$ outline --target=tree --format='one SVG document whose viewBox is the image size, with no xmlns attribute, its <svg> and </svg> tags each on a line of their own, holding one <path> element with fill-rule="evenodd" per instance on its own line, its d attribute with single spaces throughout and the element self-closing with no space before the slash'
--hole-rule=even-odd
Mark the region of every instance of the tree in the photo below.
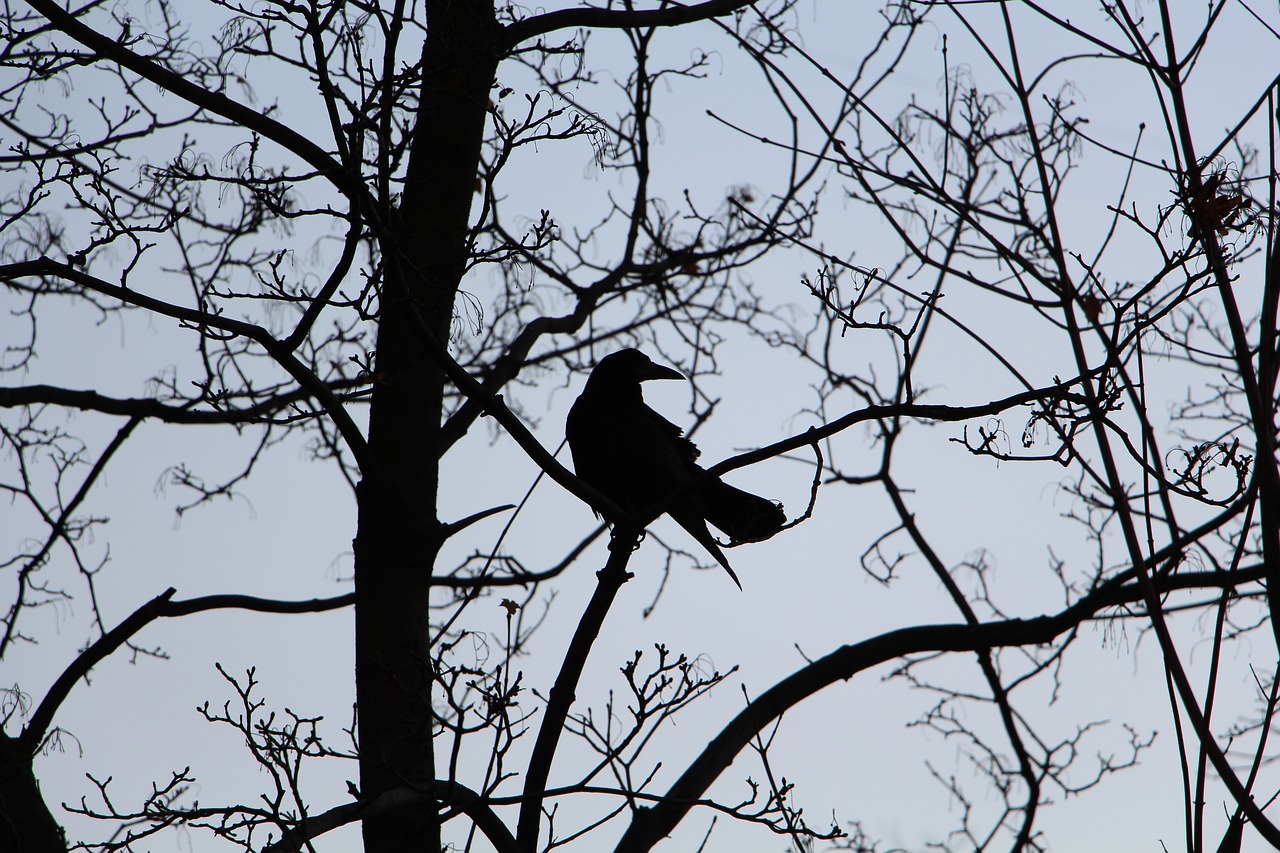
<svg viewBox="0 0 1280 853">
<path fill-rule="evenodd" d="M 61 822 L 109 827 L 82 847 L 151 850 L 167 832 L 200 832 L 248 850 L 320 849 L 356 825 L 369 852 L 460 846 L 532 851 L 579 840 L 646 850 L 674 832 L 711 833 L 708 815 L 786 835 L 795 848 L 877 849 L 887 829 L 869 824 L 866 785 L 837 792 L 845 818 L 820 827 L 805 816 L 783 718 L 820 708 L 869 728 L 882 690 L 866 676 L 877 667 L 928 699 L 888 713 L 940 738 L 956 769 L 925 765 L 957 808 L 935 838 L 961 848 L 1047 849 L 1046 805 L 1115 788 L 1144 756 L 1180 761 L 1181 847 L 1239 849 L 1245 838 L 1277 844 L 1269 740 L 1280 636 L 1272 621 L 1280 484 L 1275 463 L 1275 80 L 1220 78 L 1221 58 L 1254 42 L 1273 50 L 1277 24 L 1225 0 L 1203 11 L 1111 4 L 1083 18 L 1036 4 L 892 3 L 876 17 L 838 5 L 720 0 L 527 10 L 485 2 L 208 4 L 197 12 L 163 2 L 73 7 L 29 0 L 5 10 L 3 264 L 11 322 L 0 390 L 10 555 L 0 660 L 25 667 L 4 700 L 0 796 L 5 849 L 67 850 Z M 710 466 L 715 473 L 765 477 L 784 495 L 793 522 L 772 542 L 732 552 L 749 597 L 687 589 L 687 565 L 711 561 L 653 519 L 621 512 L 556 461 L 562 421 L 540 423 L 549 386 L 577 383 L 603 353 L 637 344 L 689 375 L 689 433 L 757 447 Z M 254 636 L 261 660 L 301 661 L 320 614 L 349 614 L 335 645 L 354 647 L 353 719 L 340 732 L 292 699 L 273 712 L 276 678 L 219 664 L 220 687 L 202 673 L 202 719 L 239 737 L 262 776 L 223 800 L 178 756 L 172 775 L 127 796 L 99 772 L 60 810 L 36 780 L 44 753 L 105 737 L 65 727 L 73 694 L 131 706 L 137 697 L 100 683 L 112 661 L 131 657 L 153 681 L 180 662 L 151 662 L 209 615 L 248 611 L 288 632 Z M 217 518 L 224 540 L 249 534 L 220 504 L 280 489 L 305 518 L 349 492 L 351 590 L 290 596 L 289 561 L 246 545 L 235 588 L 207 587 L 218 557 L 188 545 L 171 584 L 140 593 L 112 561 L 104 500 L 142 516 L 109 479 L 152 438 L 182 519 Z M 751 661 L 738 697 L 708 660 L 663 642 L 602 662 L 639 611 L 632 579 L 691 630 L 746 611 L 753 589 L 772 590 L 769 621 L 734 618 L 785 652 Z M 1155 660 L 1168 690 L 1137 709 L 1046 708 L 1091 698 L 1089 626 L 1137 639 L 1133 660 Z M 87 313 L 126 342 L 121 364 L 58 358 Z M 269 538 L 288 549 L 335 532 L 285 517 Z M 45 614 L 65 613 L 85 645 L 62 649 Z M 329 474 L 321 492 L 300 485 L 299 448 Z M 1055 482 L 1057 506 L 1022 500 L 1017 484 Z M 605 551 L 583 502 L 614 521 Z M 1129 92 L 1086 113 L 1077 92 Z M 670 739 L 675 715 L 699 727 L 692 745 Z M 812 615 L 836 600 L 853 616 L 834 625 Z M 912 815 L 914 788 L 880 784 Z M 589 678 L 591 665 L 611 667 L 611 688 Z"/>
</svg>

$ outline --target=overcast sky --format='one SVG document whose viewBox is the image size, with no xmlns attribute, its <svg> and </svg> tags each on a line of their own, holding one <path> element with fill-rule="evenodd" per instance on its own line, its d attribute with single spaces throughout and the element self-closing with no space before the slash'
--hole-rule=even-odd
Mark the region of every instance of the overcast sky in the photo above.
<svg viewBox="0 0 1280 853">
<path fill-rule="evenodd" d="M 733 676 L 661 732 L 650 753 L 664 763 L 653 789 L 661 792 L 742 704 L 812 658 L 886 630 L 960 618 L 923 562 L 909 559 L 887 587 L 864 573 L 858 558 L 894 521 L 880 488 L 830 487 L 810 522 L 770 541 L 729 552 L 745 589 L 740 593 L 718 568 L 698 572 L 680 563 L 664 578 L 661 552 L 651 540 L 642 546 L 578 689 L 580 706 L 602 710 L 629 656 L 660 643 Z M 287 617 L 219 612 L 154 623 L 137 640 L 167 653 L 167 661 L 116 654 L 74 691 L 56 721 L 66 733 L 36 767 L 47 802 L 75 801 L 94 792 L 84 774 L 112 778 L 118 804 L 134 804 L 169 773 L 190 766 L 200 785 L 183 803 L 249 802 L 267 783 L 233 731 L 206 723 L 195 708 L 235 699 L 214 664 L 239 677 L 253 666 L 268 708 L 324 717 L 322 733 L 337 748 L 353 702 L 352 615 L 342 612 Z M 116 459 L 83 511 L 110 519 L 85 550 L 107 560 L 96 587 L 111 625 L 170 585 L 184 598 L 232 591 L 294 600 L 349 592 L 356 503 L 335 468 L 310 461 L 300 440 L 269 452 L 235 497 L 177 517 L 190 495 L 165 484 L 179 462 L 213 480 L 242 466 L 257 437 L 220 428 L 178 428 L 147 422 Z M 811 825 L 858 820 L 886 846 L 920 848 L 957 824 L 959 806 L 929 773 L 956 774 L 986 810 L 997 804 L 952 743 L 910 723 L 936 700 L 881 667 L 828 690 L 784 717 L 771 753 L 775 771 L 788 777 Z M 1087 625 L 1064 665 L 1060 695 L 1046 682 L 1025 687 L 1022 702 L 1052 736 L 1064 737 L 1086 723 L 1108 721 L 1084 742 L 1092 754 L 1123 753 L 1126 723 L 1143 736 L 1161 732 L 1140 763 L 1078 799 L 1055 791 L 1038 823 L 1055 851 L 1179 849 L 1183 836 L 1180 772 L 1158 649 L 1138 626 Z M 1012 616 L 1033 616 L 1062 606 L 1050 558 L 1087 567 L 1095 552 L 1079 527 L 1064 521 L 1063 469 L 1050 465 L 996 465 L 949 442 L 961 427 L 937 424 L 909 429 L 897 467 L 919 521 L 949 565 L 988 551 L 1001 603 Z M 785 180 L 786 157 L 725 125 L 778 134 L 778 110 L 743 57 L 705 26 L 658 37 L 660 55 L 680 57 L 702 47 L 718 51 L 710 79 L 659 90 L 654 108 L 661 125 L 654 176 L 658 192 L 713 200 L 744 183 L 766 196 Z M 151 376 L 169 366 L 188 376 L 191 347 L 172 322 L 64 306 L 41 319 L 40 356 L 19 380 L 142 396 Z M 744 339 L 725 345 L 722 374 L 705 386 L 722 402 L 696 437 L 707 464 L 801 431 L 813 423 L 813 374 L 796 360 Z M 509 210 L 550 208 L 564 229 L 592 221 L 622 185 L 596 167 L 585 139 L 527 150 L 504 174 Z M 1229 6 L 1203 64 L 1207 81 L 1192 106 L 1207 141 L 1230 124 L 1274 71 L 1275 41 L 1237 4 Z M 440 501 L 448 520 L 521 499 L 538 472 L 514 444 L 482 420 L 446 462 Z M 47 571 L 78 596 L 74 603 L 46 609 L 27 626 L 40 644 L 19 649 L 0 668 L 0 681 L 37 698 L 93 634 L 83 588 L 70 565 L 56 560 Z M 1074 85 L 1091 133 L 1125 151 L 1133 145 L 1138 121 L 1159 121 L 1144 80 L 1118 64 L 1081 61 L 1051 72 Z M 1003 84 L 955 19 L 939 13 L 875 101 L 880 108 L 940 97 L 944 36 L 951 66 L 963 65 L 977 87 Z M 534 569 L 548 565 L 596 527 L 588 507 L 544 479 L 503 544 Z M 940 328 L 916 374 L 931 403 L 975 403 L 1019 390 L 958 333 Z M 554 595 L 549 616 L 523 665 L 524 683 L 544 696 L 606 552 L 602 538 L 587 558 L 538 594 L 531 613 Z M 948 291 L 947 306 L 995 337 L 1036 383 L 1074 373 L 1066 348 L 974 292 Z M 836 75 L 848 73 L 879 32 L 874 6 L 809 0 L 800 5 L 799 37 Z M 1086 145 L 1064 201 L 1071 241 L 1087 250 L 1101 239 L 1122 172 L 1116 162 Z M 869 209 L 841 200 L 835 171 L 818 235 L 835 252 L 870 268 L 898 260 Z M 818 266 L 811 254 L 781 252 L 741 272 L 781 318 L 803 318 L 817 307 L 800 282 Z M 512 391 L 545 448 L 559 446 L 566 413 L 586 377 L 555 376 L 535 389 Z M 812 470 L 796 460 L 776 460 L 728 478 L 800 512 L 807 498 Z M 1224 669 L 1222 727 L 1255 711 L 1249 663 L 1268 673 L 1273 651 L 1241 645 Z M 316 812 L 347 801 L 346 780 L 358 779 L 355 763 L 318 762 L 306 787 Z M 317 121 L 314 104 L 279 90 L 263 64 L 249 66 L 257 104 L 276 101 L 295 127 Z M 710 849 L 781 850 L 787 841 L 719 820 Z M 854 429 L 839 438 L 840 464 L 850 473 L 872 471 L 879 457 L 867 431 Z M 690 421 L 689 387 L 671 381 L 646 387 L 648 402 L 677 424 Z M 764 770 L 746 753 L 711 790 L 721 801 L 740 801 Z M 1073 47 L 1020 17 L 1027 60 L 1037 66 Z M 855 333 L 843 342 L 849 362 L 890 363 L 893 341 Z M 500 513 L 449 547 L 453 559 L 492 546 L 509 516 Z M 957 655 L 930 669 L 939 682 L 981 684 L 975 659 Z M 98 448 L 119 425 L 110 419 L 78 414 L 65 427 Z M 1137 243 L 1108 256 L 1112 277 L 1141 276 L 1151 259 Z M 1152 209 L 1171 203 L 1172 186 L 1146 171 L 1129 194 Z M 1208 629 L 1189 617 L 1175 620 L 1193 674 L 1208 661 L 1196 639 Z M 281 235 L 299 268 L 332 251 L 314 235 Z M 182 298 L 160 247 L 141 286 Z M 695 850 L 712 817 L 695 812 L 664 849 Z M 550 784 L 567 783 L 590 756 L 568 737 Z M 1154 365 L 1153 382 L 1172 404 L 1186 391 L 1176 368 Z M 474 620 L 501 636 L 505 616 L 496 596 L 473 607 Z M 44 533 L 27 518 L 0 524 L 0 542 L 9 545 Z M 156 839 L 148 849 L 215 850 L 207 835 Z M 561 833 L 611 803 L 562 804 Z M 587 57 L 614 68 L 617 35 L 596 34 Z M 653 536 L 696 552 L 682 530 L 661 519 Z M 355 828 L 323 838 L 320 850 L 356 849 Z M 101 828 L 58 814 L 72 838 L 91 837 Z M 1257 86 L 1241 81 L 1242 57 L 1260 68 Z M 1071 8 L 1100 31 L 1098 8 L 1088 4 Z M 804 72 L 825 109 L 837 96 Z M 504 69 L 499 80 L 520 92 L 528 77 Z M 195 18 L 192 32 L 207 40 L 215 19 Z M 482 294 L 495 283 L 483 270 L 470 285 Z M 1159 160 L 1168 143 L 1154 138 L 1148 157 Z M 73 92 L 67 103 L 83 111 L 86 92 Z M 583 840 L 572 849 L 603 849 L 603 840 Z M 543 704 L 527 690 L 522 709 Z M 645 612 L 665 581 L 657 610 Z"/>
</svg>

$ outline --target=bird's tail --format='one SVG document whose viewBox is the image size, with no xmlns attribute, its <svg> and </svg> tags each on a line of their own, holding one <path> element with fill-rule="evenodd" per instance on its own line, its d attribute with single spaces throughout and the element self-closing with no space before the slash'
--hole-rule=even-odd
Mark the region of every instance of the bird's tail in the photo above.
<svg viewBox="0 0 1280 853">
<path fill-rule="evenodd" d="M 738 587 L 742 588 L 741 582 L 729 563 L 727 558 L 717 543 L 715 538 L 708 529 L 700 511 L 688 503 L 677 506 L 668 512 L 672 518 L 701 544 L 727 572 Z"/>
<path fill-rule="evenodd" d="M 699 492 L 706 520 L 736 542 L 748 542 L 764 540 L 776 534 L 786 522 L 785 512 L 780 504 L 737 488 L 717 479 L 709 478 L 707 483 L 700 488 Z"/>
</svg>

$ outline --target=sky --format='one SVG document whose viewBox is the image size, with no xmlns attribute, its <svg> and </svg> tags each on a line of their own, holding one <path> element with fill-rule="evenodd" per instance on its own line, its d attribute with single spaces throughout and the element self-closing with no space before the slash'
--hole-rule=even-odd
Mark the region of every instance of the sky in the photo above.
<svg viewBox="0 0 1280 853">
<path fill-rule="evenodd" d="M 858 558 L 894 521 L 879 489 L 828 487 L 811 521 L 768 542 L 729 552 L 745 588 L 740 593 L 716 567 L 700 572 L 678 563 L 667 578 L 655 544 L 642 545 L 577 691 L 582 708 L 600 709 L 624 685 L 618 669 L 639 649 L 650 660 L 658 642 L 719 672 L 739 669 L 659 732 L 651 747 L 660 791 L 742 705 L 814 656 L 904 625 L 959 619 L 935 578 L 900 539 L 887 544 L 906 556 L 899 578 L 886 586 L 864 572 Z M 197 709 L 236 700 L 215 664 L 238 678 L 252 667 L 268 709 L 321 717 L 326 741 L 340 748 L 353 701 L 350 612 L 291 617 L 219 612 L 152 624 L 138 638 L 167 659 L 114 655 L 73 692 L 57 721 L 66 734 L 36 764 L 47 802 L 74 802 L 94 792 L 85 774 L 111 778 L 117 802 L 133 803 L 167 774 L 189 766 L 199 785 L 184 802 L 244 802 L 268 784 L 232 729 L 207 723 Z M 169 482 L 179 462 L 212 478 L 236 468 L 253 446 L 254 435 L 144 423 L 84 508 L 109 520 L 85 547 L 107 561 L 97 585 L 100 608 L 112 624 L 170 585 L 184 598 L 233 591 L 294 600 L 349 592 L 355 500 L 336 469 L 310 461 L 300 440 L 275 447 L 236 496 L 178 516 L 174 507 L 190 498 Z M 996 806 L 955 740 L 910 723 L 938 699 L 892 675 L 890 664 L 833 687 L 784 716 L 771 751 L 773 767 L 791 782 L 812 826 L 857 820 L 887 848 L 919 849 L 955 825 L 961 806 L 932 775 L 956 776 L 984 810 Z M 1081 725 L 1105 721 L 1082 742 L 1090 757 L 1123 754 L 1127 723 L 1141 739 L 1160 732 L 1139 763 L 1079 797 L 1060 791 L 1038 821 L 1052 850 L 1176 850 L 1182 842 L 1180 778 L 1158 650 L 1139 627 L 1087 624 L 1063 668 L 1060 694 L 1035 681 L 1018 691 L 1049 736 L 1066 737 Z M 984 554 L 1009 615 L 1032 616 L 1062 606 L 1050 560 L 1087 569 L 1093 546 L 1063 515 L 1072 508 L 1060 468 L 974 459 L 953 442 L 959 426 L 923 425 L 910 429 L 896 466 L 918 519 L 949 565 Z M 762 94 L 761 80 L 720 40 L 709 77 L 659 89 L 655 187 L 711 201 L 746 183 L 765 196 L 785 178 L 786 159 L 729 126 L 775 134 L 780 110 Z M 182 331 L 168 322 L 62 307 L 41 320 L 41 357 L 18 379 L 142 395 L 152 375 L 191 356 Z M 704 386 L 722 402 L 696 437 L 707 463 L 792 435 L 815 423 L 813 373 L 758 341 L 734 339 L 723 350 L 724 373 Z M 532 217 L 548 206 L 564 228 L 591 222 L 625 185 L 595 166 L 590 146 L 582 140 L 525 151 L 504 174 L 507 209 Z M 452 518 L 520 499 L 537 479 L 537 468 L 506 438 L 482 421 L 445 463 L 440 506 Z M 1241 78 L 1239 57 L 1277 56 L 1272 37 L 1235 2 L 1223 14 L 1193 106 L 1206 140 L 1229 125 L 1261 87 Z M 78 598 L 43 610 L 28 628 L 39 640 L 0 664 L 0 681 L 36 698 L 93 633 L 82 583 L 64 558 L 49 568 Z M 998 76 L 956 19 L 937 13 L 876 98 L 884 110 L 909 98 L 936 99 L 946 61 L 981 88 L 1001 86 Z M 1140 81 L 1112 76 L 1116 63 L 1081 61 L 1049 72 L 1071 82 L 1091 134 L 1127 150 L 1154 106 Z M 600 540 L 582 563 L 537 593 L 526 612 L 549 614 L 522 664 L 525 684 L 544 695 L 606 552 Z M 596 527 L 588 508 L 544 478 L 503 542 L 532 568 L 548 564 Z M 931 402 L 975 403 L 1016 390 L 961 337 L 941 329 L 919 367 Z M 878 32 L 874 8 L 808 0 L 798 6 L 798 37 L 837 74 L 848 73 Z M 979 294 L 961 290 L 946 302 L 1004 346 L 1038 383 L 1072 370 L 1062 348 Z M 1108 225 L 1101 206 L 1120 193 L 1116 162 L 1086 145 L 1062 205 L 1074 243 L 1097 246 Z M 885 231 L 865 207 L 843 199 L 833 170 L 818 237 L 833 252 L 869 267 L 893 263 Z M 800 281 L 818 262 L 801 252 L 781 252 L 741 272 L 781 317 L 804 317 L 816 307 Z M 511 392 L 545 448 L 559 446 L 566 414 L 586 377 L 557 376 L 534 388 Z M 792 460 L 774 460 L 728 478 L 799 511 L 807 500 L 812 469 Z M 1270 649 L 1243 642 L 1223 670 L 1223 728 L 1253 712 L 1250 663 L 1264 672 L 1275 664 Z M 316 810 L 344 803 L 355 763 L 334 759 L 310 769 L 306 789 Z M 719 820 L 709 849 L 783 850 L 787 839 Z M 679 424 L 691 419 L 690 387 L 671 381 L 646 388 L 648 403 Z M 250 76 L 258 104 L 280 98 L 289 121 L 316 119 L 306 98 L 288 98 L 289 81 Z M 869 472 L 879 457 L 868 431 L 843 433 L 835 448 L 847 472 Z M 867 333 L 840 341 L 847 364 L 888 364 L 893 342 Z M 764 772 L 758 760 L 744 753 L 710 792 L 733 802 Z M 1182 615 L 1174 619 L 1190 668 L 1199 677 L 1207 663 L 1204 622 Z M 1017 18 L 1028 62 L 1061 54 L 1062 42 L 1028 16 Z M 1108 270 L 1115 279 L 1143 275 L 1151 256 L 1137 240 L 1109 251 Z M 497 540 L 508 516 L 482 521 L 444 557 L 458 559 Z M 703 29 L 662 36 L 659 55 L 674 61 L 711 46 Z M 929 668 L 940 682 L 978 684 L 975 659 L 956 655 Z M 696 849 L 712 818 L 695 812 L 662 849 Z M 1154 206 L 1171 203 L 1170 188 L 1149 171 L 1137 174 L 1132 196 Z M 501 638 L 505 617 L 496 596 L 473 607 L 475 627 Z M 96 447 L 116 426 L 110 420 L 80 414 L 66 425 Z M 310 233 L 285 235 L 298 270 L 325 254 Z M 182 832 L 153 842 L 148 849 L 214 850 L 206 835 Z M 591 756 L 571 746 L 553 769 L 551 785 L 567 783 Z M 1151 368 L 1170 406 L 1181 392 L 1179 365 Z M 597 33 L 587 55 L 611 68 L 620 39 Z M 176 294 L 161 253 L 140 286 Z M 565 804 L 559 827 L 565 832 L 605 804 Z M 355 829 L 324 837 L 320 850 L 356 850 Z M 675 525 L 660 519 L 651 537 L 693 549 Z M 0 524 L 0 544 L 41 534 L 25 518 L 20 528 Z M 828 109 L 834 96 L 811 72 L 798 72 Z M 60 816 L 74 838 L 98 831 L 74 816 Z M 498 79 L 519 89 L 528 79 L 504 68 Z M 1102 31 L 1097 8 L 1071 7 Z M 995 26 L 989 9 L 970 10 L 983 27 Z M 472 283 L 478 293 L 494 285 L 481 272 Z M 196 17 L 192 29 L 209 33 L 212 18 Z M 527 691 L 520 707 L 533 711 L 541 702 Z M 967 708 L 976 727 L 987 712 Z M 1149 150 L 1163 144 L 1149 127 Z M 83 89 L 69 99 L 85 110 Z M 599 849 L 586 839 L 571 849 Z M 1276 29 L 1280 18 L 1258 11 Z"/>
</svg>

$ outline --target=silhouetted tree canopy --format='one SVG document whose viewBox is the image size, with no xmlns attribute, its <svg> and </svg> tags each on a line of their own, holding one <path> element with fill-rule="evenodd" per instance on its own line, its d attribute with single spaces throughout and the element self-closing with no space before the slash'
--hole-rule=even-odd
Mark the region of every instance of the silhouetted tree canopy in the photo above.
<svg viewBox="0 0 1280 853">
<path fill-rule="evenodd" d="M 607 0 L 524 7 L 483 0 L 21 2 L 4 5 L 0 82 L 0 341 L 0 850 L 408 850 L 691 849 L 1064 849 L 1081 843 L 1199 851 L 1280 847 L 1272 719 L 1280 692 L 1280 468 L 1275 464 L 1280 250 L 1276 237 L 1278 10 L 1249 3 L 891 2 L 880 8 L 819 0 Z M 608 354 L 637 349 L 664 367 L 612 374 Z"/>
</svg>

